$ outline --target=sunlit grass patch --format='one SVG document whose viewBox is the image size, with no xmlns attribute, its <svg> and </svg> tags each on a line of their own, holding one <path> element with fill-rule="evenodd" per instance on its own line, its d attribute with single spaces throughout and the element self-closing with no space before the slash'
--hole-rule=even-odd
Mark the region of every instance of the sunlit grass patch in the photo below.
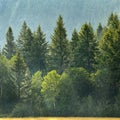
<svg viewBox="0 0 120 120">
<path fill-rule="evenodd" d="M 97 118 L 93 117 L 46 117 L 34 118 L 30 117 L 32 118 L 0 118 L 0 120 L 120 120 L 120 118 L 106 118 L 108 117 L 104 118 L 99 118 L 95 117 Z"/>
</svg>

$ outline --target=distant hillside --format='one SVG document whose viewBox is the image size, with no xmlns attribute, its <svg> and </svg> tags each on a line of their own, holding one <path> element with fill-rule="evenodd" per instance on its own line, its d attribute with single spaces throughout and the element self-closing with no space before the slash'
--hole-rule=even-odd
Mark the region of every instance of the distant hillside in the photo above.
<svg viewBox="0 0 120 120">
<path fill-rule="evenodd" d="M 5 34 L 7 29 L 9 25 L 12 26 L 15 38 L 17 38 L 19 31 L 24 20 L 26 20 L 28 24 L 31 28 L 34 31 L 38 24 L 40 24 L 44 33 L 46 33 L 47 40 L 50 40 L 50 36 L 53 32 L 56 23 L 57 17 L 58 17 L 60 13 L 63 17 L 65 25 L 69 37 L 70 39 L 70 35 L 75 27 L 79 30 L 81 25 L 86 22 L 91 22 L 94 27 L 96 27 L 100 21 L 103 24 L 105 24 L 107 19 L 111 12 L 116 12 L 119 16 L 120 8 L 120 0 L 0 0 L 0 44 L 2 47 L 5 41 Z"/>
</svg>

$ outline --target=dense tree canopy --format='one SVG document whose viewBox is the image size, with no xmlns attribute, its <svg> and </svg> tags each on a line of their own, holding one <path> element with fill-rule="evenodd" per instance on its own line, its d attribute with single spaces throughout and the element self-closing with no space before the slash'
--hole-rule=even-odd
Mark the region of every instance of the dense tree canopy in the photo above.
<svg viewBox="0 0 120 120">
<path fill-rule="evenodd" d="M 99 24 L 97 30 L 97 34 L 93 29 L 92 25 L 87 23 L 83 24 L 79 32 L 75 29 L 74 29 L 70 40 L 67 39 L 66 29 L 64 25 L 62 16 L 58 17 L 57 23 L 53 33 L 51 37 L 51 41 L 47 43 L 46 40 L 45 35 L 40 25 L 37 28 L 33 33 L 29 27 L 28 27 L 26 22 L 24 22 L 21 29 L 17 40 L 14 42 L 13 32 L 10 26 L 6 34 L 6 43 L 4 47 L 0 53 L 0 116 L 8 115 L 16 117 L 41 116 L 95 116 L 95 117 L 99 116 L 104 117 L 111 116 L 120 117 L 120 21 L 117 15 L 112 13 L 108 19 L 108 23 L 105 27 Z"/>
</svg>

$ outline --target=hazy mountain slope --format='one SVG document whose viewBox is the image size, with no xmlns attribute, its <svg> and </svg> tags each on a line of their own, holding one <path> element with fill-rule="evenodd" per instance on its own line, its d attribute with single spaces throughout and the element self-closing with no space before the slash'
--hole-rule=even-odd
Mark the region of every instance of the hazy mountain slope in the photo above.
<svg viewBox="0 0 120 120">
<path fill-rule="evenodd" d="M 116 12 L 119 16 L 120 6 L 120 0 L 0 0 L 0 41 L 0 45 L 3 46 L 5 39 L 5 34 L 8 27 L 10 25 L 12 26 L 15 37 L 17 38 L 21 25 L 25 19 L 33 31 L 34 31 L 38 24 L 40 24 L 47 37 L 47 40 L 50 40 L 50 36 L 53 32 L 56 22 L 57 18 L 60 14 L 63 16 L 66 29 L 69 36 L 75 27 L 79 30 L 81 25 L 85 22 L 91 22 L 94 27 L 96 27 L 99 22 L 105 23 L 108 17 L 111 12 Z"/>
</svg>

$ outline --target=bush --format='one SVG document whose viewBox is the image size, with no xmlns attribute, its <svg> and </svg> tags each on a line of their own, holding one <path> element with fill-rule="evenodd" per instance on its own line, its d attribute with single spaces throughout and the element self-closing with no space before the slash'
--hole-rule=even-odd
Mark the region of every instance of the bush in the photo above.
<svg viewBox="0 0 120 120">
<path fill-rule="evenodd" d="M 30 105 L 27 103 L 18 103 L 13 110 L 11 114 L 11 117 L 27 117 L 30 116 L 28 117 L 33 116 L 33 113 L 31 105 Z"/>
</svg>

